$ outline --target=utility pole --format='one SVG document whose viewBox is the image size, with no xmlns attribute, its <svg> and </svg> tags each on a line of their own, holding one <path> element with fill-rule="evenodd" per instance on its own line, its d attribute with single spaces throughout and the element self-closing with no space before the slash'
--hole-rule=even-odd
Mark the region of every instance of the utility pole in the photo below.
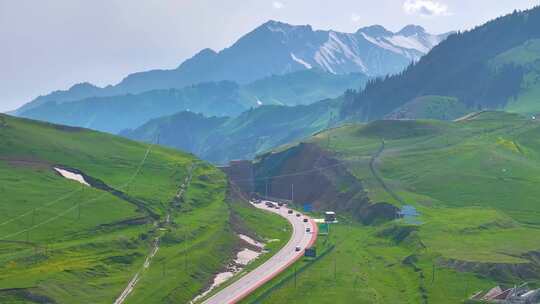
<svg viewBox="0 0 540 304">
<path fill-rule="evenodd" d="M 294 273 L 294 286 L 296 290 L 297 284 L 297 267 L 295 264 Z"/>
<path fill-rule="evenodd" d="M 331 147 L 330 146 L 330 135 L 331 134 L 327 133 L 327 148 Z"/>
<path fill-rule="evenodd" d="M 294 184 L 291 184 L 291 202 L 294 206 Z"/>
<path fill-rule="evenodd" d="M 434 283 L 435 279 L 435 265 L 433 262 L 432 267 L 432 284 Z"/>
<path fill-rule="evenodd" d="M 187 241 L 187 233 L 188 232 L 184 231 L 184 238 L 185 246 L 184 259 L 184 263 L 186 274 L 187 272 L 187 254 L 188 250 Z"/>
<path fill-rule="evenodd" d="M 334 279 L 336 283 L 337 281 L 337 266 L 336 259 L 336 255 L 334 252 Z"/>
</svg>

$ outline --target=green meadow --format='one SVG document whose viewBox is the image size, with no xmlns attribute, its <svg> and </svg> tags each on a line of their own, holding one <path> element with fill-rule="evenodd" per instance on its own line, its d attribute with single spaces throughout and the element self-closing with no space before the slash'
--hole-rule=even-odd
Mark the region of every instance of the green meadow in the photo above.
<svg viewBox="0 0 540 304">
<path fill-rule="evenodd" d="M 113 303 L 135 274 L 139 272 L 139 281 L 125 303 L 185 303 L 192 299 L 209 285 L 214 274 L 222 270 L 233 257 L 240 241 L 236 236 L 237 230 L 244 230 L 259 240 L 279 238 L 271 250 L 279 248 L 288 238 L 290 231 L 282 229 L 283 222 L 265 213 L 230 200 L 225 176 L 221 171 L 191 155 L 155 145 L 138 143 L 103 133 L 14 118 L 2 114 L 0 129 L 0 303 L 7 303 Z M 52 169 L 57 166 L 78 170 L 109 188 L 90 187 L 62 177 Z M 159 238 L 159 249 L 147 268 L 142 265 Z M 266 226 L 255 225 L 269 217 Z M 262 229 L 279 225 L 279 230 Z"/>
</svg>

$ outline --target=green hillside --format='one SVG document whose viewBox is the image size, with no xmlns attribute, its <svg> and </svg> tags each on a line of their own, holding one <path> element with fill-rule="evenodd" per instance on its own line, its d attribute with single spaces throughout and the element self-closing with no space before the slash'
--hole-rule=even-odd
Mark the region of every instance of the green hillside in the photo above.
<svg viewBox="0 0 540 304">
<path fill-rule="evenodd" d="M 241 208 L 229 202 L 226 179 L 222 172 L 191 155 L 151 144 L 136 143 L 122 138 L 83 129 L 43 123 L 0 115 L 0 303 L 113 303 L 132 277 L 139 271 L 139 282 L 125 303 L 186 303 L 207 287 L 213 275 L 224 267 L 232 258 L 239 241 L 235 234 L 239 228 L 259 239 L 276 237 L 276 232 L 256 229 L 250 219 L 268 216 L 252 208 Z M 61 168 L 80 174 L 90 186 L 62 177 L 53 168 Z M 160 246 L 148 267 L 143 267 L 146 258 L 155 248 L 156 243 Z M 283 220 L 278 218 L 268 222 L 283 227 Z"/>
<path fill-rule="evenodd" d="M 402 209 L 414 209 L 416 214 L 368 226 L 351 219 L 352 214 L 343 209 L 339 224 L 333 225 L 328 239 L 320 238 L 317 247 L 321 250 L 333 243 L 336 248 L 301 274 L 270 293 L 263 303 L 338 303 L 342 302 L 375 303 L 460 303 L 477 291 L 486 290 L 500 284 L 507 287 L 527 281 L 534 286 L 540 286 L 540 186 L 540 124 L 525 117 L 499 112 L 482 112 L 454 122 L 426 121 L 377 121 L 364 125 L 349 125 L 320 133 L 308 141 L 322 148 L 321 158 L 330 155 L 362 184 L 371 204 L 388 202 Z M 307 177 L 317 172 L 331 177 L 336 171 L 328 166 L 313 164 L 316 169 L 293 177 L 281 177 L 288 169 L 278 166 L 270 179 L 272 187 L 281 179 L 286 179 L 297 188 L 302 189 L 302 184 L 317 184 L 317 179 Z M 310 201 L 321 210 L 338 209 L 350 203 L 347 199 L 347 188 L 343 188 L 334 201 L 325 203 L 314 199 Z M 298 159 L 308 159 L 313 156 L 298 155 Z M 300 192 L 297 203 L 303 203 Z M 323 173 L 332 169 L 332 174 Z"/>
</svg>

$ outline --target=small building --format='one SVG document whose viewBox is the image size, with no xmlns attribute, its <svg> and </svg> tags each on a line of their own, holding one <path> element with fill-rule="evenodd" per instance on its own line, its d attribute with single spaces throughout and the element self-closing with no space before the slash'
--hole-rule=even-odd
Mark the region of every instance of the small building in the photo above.
<svg viewBox="0 0 540 304">
<path fill-rule="evenodd" d="M 327 211 L 326 213 L 325 211 L 325 222 L 328 223 L 332 223 L 337 222 L 336 217 L 336 216 L 335 212 L 331 211 Z"/>
</svg>

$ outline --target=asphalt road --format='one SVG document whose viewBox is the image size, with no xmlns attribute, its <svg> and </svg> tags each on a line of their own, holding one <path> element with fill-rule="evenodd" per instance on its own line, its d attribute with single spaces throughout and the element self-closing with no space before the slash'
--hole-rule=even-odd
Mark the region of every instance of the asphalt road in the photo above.
<svg viewBox="0 0 540 304">
<path fill-rule="evenodd" d="M 235 282 L 214 295 L 202 303 L 207 304 L 225 304 L 236 303 L 247 296 L 256 289 L 276 276 L 297 260 L 303 256 L 305 248 L 308 248 L 313 245 L 317 237 L 317 224 L 311 219 L 305 224 L 302 219 L 307 218 L 303 214 L 298 218 L 295 210 L 293 214 L 288 214 L 288 208 L 284 207 L 278 209 L 266 207 L 264 200 L 261 204 L 252 204 L 258 208 L 281 215 L 289 221 L 293 228 L 292 237 L 284 247 L 268 260 L 257 268 L 246 274 Z M 297 246 L 302 249 L 299 251 L 294 251 Z M 306 232 L 307 227 L 311 228 L 311 232 Z"/>
</svg>

